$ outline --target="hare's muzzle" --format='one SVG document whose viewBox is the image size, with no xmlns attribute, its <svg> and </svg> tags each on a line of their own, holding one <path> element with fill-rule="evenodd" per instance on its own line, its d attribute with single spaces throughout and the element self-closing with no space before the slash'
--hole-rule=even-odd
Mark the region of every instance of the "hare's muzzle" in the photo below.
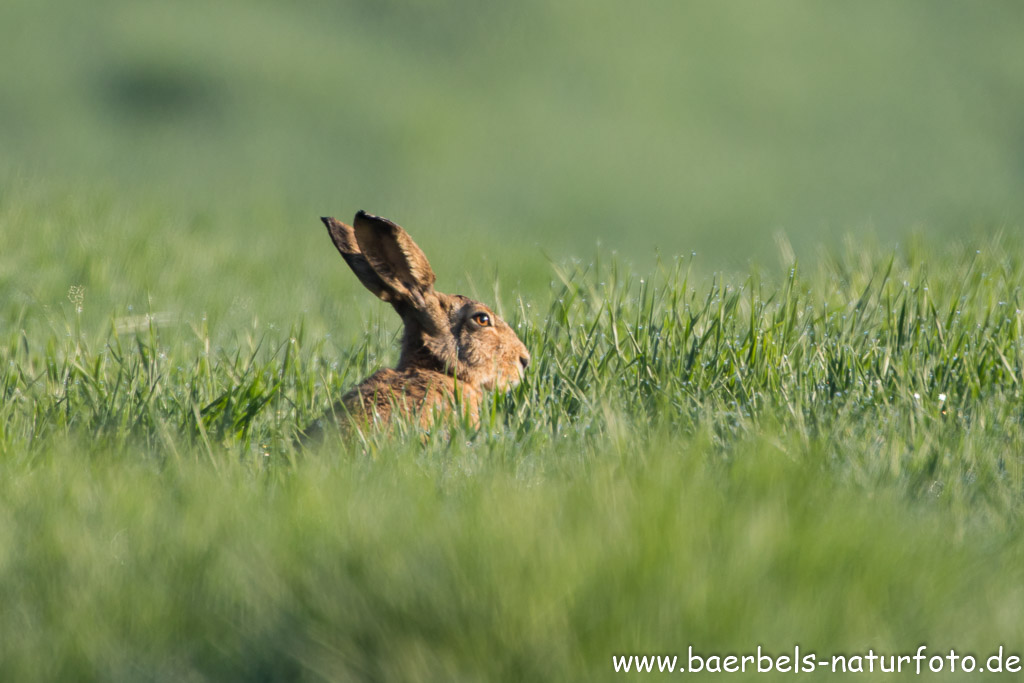
<svg viewBox="0 0 1024 683">
<path fill-rule="evenodd" d="M 524 349 L 520 354 L 518 360 L 517 375 L 515 383 L 517 384 L 524 378 L 526 370 L 530 362 L 530 354 Z"/>
</svg>

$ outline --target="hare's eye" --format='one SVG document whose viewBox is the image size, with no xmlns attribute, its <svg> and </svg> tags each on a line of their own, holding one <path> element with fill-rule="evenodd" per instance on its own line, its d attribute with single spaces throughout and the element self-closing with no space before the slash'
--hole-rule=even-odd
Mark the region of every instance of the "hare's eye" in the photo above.
<svg viewBox="0 0 1024 683">
<path fill-rule="evenodd" d="M 487 327 L 491 326 L 491 320 L 488 314 L 484 313 L 479 313 L 472 316 L 472 319 L 478 324 L 483 327 Z"/>
</svg>

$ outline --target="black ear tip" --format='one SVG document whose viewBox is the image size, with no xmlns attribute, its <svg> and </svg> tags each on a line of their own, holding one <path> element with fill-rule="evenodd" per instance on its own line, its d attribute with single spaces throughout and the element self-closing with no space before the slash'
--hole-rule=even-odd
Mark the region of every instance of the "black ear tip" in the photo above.
<svg viewBox="0 0 1024 683">
<path fill-rule="evenodd" d="M 322 216 L 320 219 L 324 224 L 324 225 L 329 227 L 334 219 L 331 217 Z"/>
<path fill-rule="evenodd" d="M 391 224 L 391 221 L 380 216 L 372 214 L 364 210 L 359 210 L 356 214 L 355 219 L 358 220 L 362 219 L 367 221 L 376 222 L 382 222 L 387 224 Z"/>
<path fill-rule="evenodd" d="M 388 234 L 395 235 L 397 231 L 401 230 L 399 226 L 384 217 L 361 210 L 356 213 L 354 221 L 354 225 L 358 231 L 360 225 L 366 229 L 379 234 Z"/>
</svg>

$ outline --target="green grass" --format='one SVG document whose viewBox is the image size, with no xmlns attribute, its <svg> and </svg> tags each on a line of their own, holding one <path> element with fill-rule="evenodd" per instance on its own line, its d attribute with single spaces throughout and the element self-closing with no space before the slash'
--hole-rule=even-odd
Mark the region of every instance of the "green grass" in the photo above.
<svg viewBox="0 0 1024 683">
<path fill-rule="evenodd" d="M 1024 119 L 1020 3 L 865 2 L 578 2 L 546 3 L 247 1 L 153 3 L 4 0 L 0 12 L 0 680 L 614 680 L 611 655 L 804 649 L 822 654 L 882 653 L 1024 651 L 1021 520 L 1024 495 L 1024 316 L 1020 121 Z M 318 215 L 349 217 L 362 208 L 401 222 L 432 259 L 440 288 L 494 303 L 529 345 L 534 361 L 521 387 L 493 398 L 479 431 L 447 424 L 295 449 L 294 436 L 362 377 L 397 360 L 398 320 L 354 279 L 325 237 Z"/>
<path fill-rule="evenodd" d="M 49 333 L 8 332 L 0 352 L 0 477 L 2 612 L 4 678 L 97 680 L 436 679 L 612 679 L 611 654 L 646 652 L 785 650 L 912 652 L 919 644 L 983 653 L 1020 642 L 1022 466 L 1021 381 L 1024 267 L 1013 238 L 968 247 L 837 252 L 809 267 L 692 282 L 688 259 L 674 260 L 641 277 L 600 252 L 593 262 L 552 266 L 554 284 L 546 296 L 503 303 L 536 359 L 523 386 L 495 401 L 479 432 L 455 424 L 425 435 L 410 427 L 346 442 L 335 436 L 312 450 L 295 450 L 292 437 L 359 378 L 393 354 L 395 320 L 373 318 L 361 341 L 341 350 L 306 332 L 301 314 L 288 326 L 217 329 L 206 320 L 143 323 L 129 333 L 122 318 L 108 319 L 108 332 L 83 331 L 76 300 L 51 311 Z"/>
<path fill-rule="evenodd" d="M 310 216 L 370 210 L 432 235 L 426 247 L 452 246 L 451 235 L 475 235 L 461 256 L 524 250 L 566 257 L 587 254 L 597 240 L 637 260 L 697 250 L 734 269 L 772 250 L 771 234 L 785 229 L 800 254 L 866 223 L 900 237 L 919 224 L 948 235 L 976 226 L 1019 224 L 1024 217 L 1019 122 L 1024 116 L 1024 95 L 1018 84 L 1024 53 L 1017 36 L 1023 8 L 1002 0 L 979 7 L 919 0 L 898 3 L 870 0 L 852 6 L 796 0 L 759 4 L 652 2 L 638 8 L 610 2 L 520 2 L 493 7 L 445 0 L 351 3 L 181 0 L 167 6 L 112 0 L 44 6 L 31 0 L 9 0 L 0 11 L 0 148 L 0 170 L 44 177 L 53 195 L 106 193 L 188 221 L 197 215 L 232 233 L 223 218 L 249 215 L 248 234 L 281 236 L 305 231 Z"/>
</svg>

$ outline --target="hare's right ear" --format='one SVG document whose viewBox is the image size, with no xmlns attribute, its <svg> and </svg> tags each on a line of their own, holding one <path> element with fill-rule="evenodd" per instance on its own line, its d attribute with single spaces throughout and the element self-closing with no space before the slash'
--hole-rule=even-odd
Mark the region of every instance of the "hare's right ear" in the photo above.
<svg viewBox="0 0 1024 683">
<path fill-rule="evenodd" d="M 349 266 L 364 286 L 381 299 L 388 302 L 393 301 L 392 293 L 373 268 L 362 253 L 356 240 L 353 227 L 339 221 L 331 217 L 321 217 L 322 221 L 327 228 L 332 241 Z"/>
</svg>

